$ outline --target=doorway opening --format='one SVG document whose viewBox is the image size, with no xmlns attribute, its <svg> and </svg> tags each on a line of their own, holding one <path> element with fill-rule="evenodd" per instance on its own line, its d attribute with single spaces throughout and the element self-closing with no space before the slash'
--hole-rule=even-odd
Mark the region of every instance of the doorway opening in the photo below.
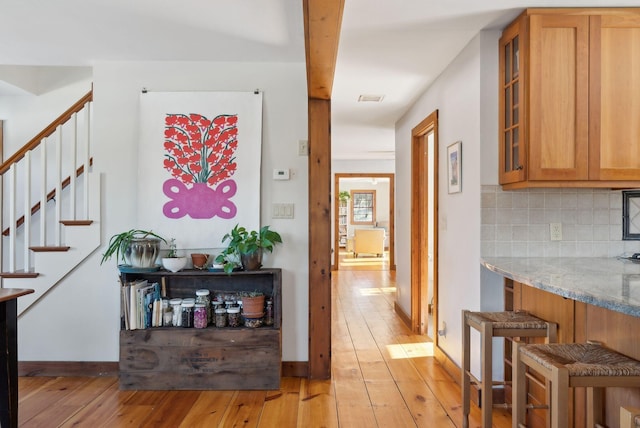
<svg viewBox="0 0 640 428">
<path fill-rule="evenodd" d="M 333 269 L 370 270 L 395 270 L 394 186 L 394 174 L 388 173 L 336 173 L 334 187 L 334 210 Z"/>
<path fill-rule="evenodd" d="M 412 129 L 412 179 L 411 252 L 411 319 L 413 332 L 428 335 L 437 346 L 438 300 L 438 141 L 438 110 L 428 116 L 418 125 Z"/>
</svg>

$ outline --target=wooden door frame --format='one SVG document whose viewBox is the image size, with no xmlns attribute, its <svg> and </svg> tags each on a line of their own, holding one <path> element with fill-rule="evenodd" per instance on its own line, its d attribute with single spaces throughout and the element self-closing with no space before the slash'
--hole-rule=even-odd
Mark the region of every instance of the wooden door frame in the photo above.
<svg viewBox="0 0 640 428">
<path fill-rule="evenodd" d="M 333 263 L 332 270 L 339 270 L 339 223 L 339 182 L 341 178 L 389 178 L 389 270 L 396 270 L 395 261 L 395 174 L 391 173 L 334 173 L 334 180 L 334 246 Z"/>
<path fill-rule="evenodd" d="M 421 333 L 421 313 L 423 309 L 421 304 L 422 282 L 422 275 L 421 264 L 425 258 L 425 249 L 420 245 L 420 218 L 423 214 L 420 205 L 422 193 L 419 184 L 420 174 L 428 171 L 428 166 L 422 162 L 423 157 L 419 151 L 420 144 L 423 137 L 431 131 L 434 135 L 434 193 L 433 197 L 434 203 L 434 222 L 433 233 L 434 247 L 433 262 L 434 268 L 433 313 L 434 332 L 437 331 L 438 321 L 438 189 L 439 185 L 438 174 L 438 110 L 435 110 L 412 129 L 411 145 L 411 237 L 411 327 L 414 333 Z M 437 345 L 438 334 L 434 334 L 433 341 Z"/>
</svg>

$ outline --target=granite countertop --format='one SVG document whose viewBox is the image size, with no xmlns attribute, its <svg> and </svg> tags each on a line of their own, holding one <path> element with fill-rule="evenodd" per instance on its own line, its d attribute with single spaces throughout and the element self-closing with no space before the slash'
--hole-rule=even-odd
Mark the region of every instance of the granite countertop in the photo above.
<svg viewBox="0 0 640 428">
<path fill-rule="evenodd" d="M 640 262 L 615 258 L 540 258 L 483 257 L 481 263 L 484 267 L 503 276 L 539 289 L 564 297 L 634 316 L 640 317 Z"/>
</svg>

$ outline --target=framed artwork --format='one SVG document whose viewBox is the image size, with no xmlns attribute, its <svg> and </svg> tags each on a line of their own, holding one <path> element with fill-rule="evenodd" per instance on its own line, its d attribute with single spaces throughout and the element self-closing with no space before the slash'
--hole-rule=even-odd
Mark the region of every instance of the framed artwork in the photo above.
<svg viewBox="0 0 640 428">
<path fill-rule="evenodd" d="M 447 155 L 448 185 L 448 194 L 457 193 L 461 192 L 462 179 L 461 172 L 461 140 L 452 144 L 447 147 Z"/>
<path fill-rule="evenodd" d="M 222 242 L 223 235 L 237 223 L 251 230 L 260 228 L 260 181 L 262 130 L 262 93 L 246 92 L 203 92 L 149 92 L 140 94 L 140 131 L 138 181 L 138 212 L 146 228 L 165 236 L 178 238 L 180 248 L 186 249 L 225 248 Z"/>
<path fill-rule="evenodd" d="M 623 201 L 623 235 L 622 240 L 640 240 L 640 190 L 632 190 L 630 191 L 622 191 Z"/>
</svg>

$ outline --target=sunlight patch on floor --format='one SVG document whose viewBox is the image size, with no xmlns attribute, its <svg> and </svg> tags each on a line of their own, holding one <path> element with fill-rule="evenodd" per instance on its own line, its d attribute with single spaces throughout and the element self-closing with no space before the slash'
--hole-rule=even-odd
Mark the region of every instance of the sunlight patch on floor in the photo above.
<svg viewBox="0 0 640 428">
<path fill-rule="evenodd" d="M 341 264 L 345 266 L 365 266 L 378 265 L 382 263 L 388 263 L 388 260 L 381 258 L 360 258 L 356 259 L 341 259 Z"/>
<path fill-rule="evenodd" d="M 382 288 L 376 287 L 374 288 L 359 288 L 360 294 L 363 296 L 369 296 L 385 294 L 395 294 L 396 292 L 396 287 L 384 287 Z"/>
<path fill-rule="evenodd" d="M 433 342 L 423 342 L 421 343 L 413 343 L 399 344 L 387 345 L 387 350 L 392 359 L 405 359 L 409 358 L 432 357 L 433 355 Z"/>
</svg>

